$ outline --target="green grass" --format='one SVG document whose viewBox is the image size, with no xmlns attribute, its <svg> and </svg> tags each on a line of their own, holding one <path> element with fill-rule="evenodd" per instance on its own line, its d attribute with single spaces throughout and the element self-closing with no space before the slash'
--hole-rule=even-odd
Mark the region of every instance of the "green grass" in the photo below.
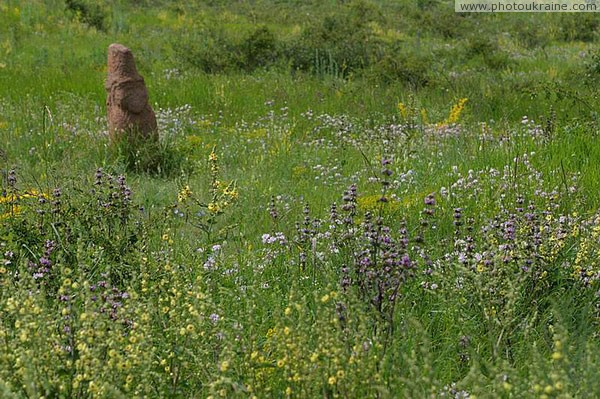
<svg viewBox="0 0 600 399">
<path fill-rule="evenodd" d="M 598 25 L 589 16 L 548 14 L 455 15 L 449 2 L 354 1 L 349 3 L 280 1 L 214 2 L 113 1 L 95 9 L 88 0 L 72 2 L 89 8 L 77 15 L 59 0 L 1 1 L 0 6 L 0 166 L 3 175 L 0 207 L 0 397 L 178 397 L 459 397 L 461 390 L 473 397 L 585 398 L 599 396 L 600 195 L 598 129 Z M 106 134 L 105 103 L 106 48 L 114 41 L 131 47 L 161 128 L 160 146 L 111 147 Z M 273 34 L 274 44 L 254 47 L 249 38 L 263 25 Z M 443 123 L 461 98 L 469 99 L 454 125 Z M 251 55 L 268 49 L 275 58 L 257 68 Z M 303 65 L 302 51 L 328 56 Z M 370 44 L 364 50 L 354 35 L 367 35 Z M 360 65 L 349 61 L 363 50 L 368 53 Z M 201 69 L 209 61 L 219 66 L 212 74 Z M 101 30 L 89 25 L 102 19 Z"/>
</svg>

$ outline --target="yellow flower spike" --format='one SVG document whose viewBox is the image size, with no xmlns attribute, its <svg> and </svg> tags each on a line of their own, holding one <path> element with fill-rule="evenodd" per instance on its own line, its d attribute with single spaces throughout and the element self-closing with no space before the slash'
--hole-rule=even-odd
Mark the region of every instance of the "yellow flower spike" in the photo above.
<svg viewBox="0 0 600 399">
<path fill-rule="evenodd" d="M 189 198 L 191 197 L 193 193 L 188 185 L 185 185 L 180 191 L 178 195 L 178 202 L 184 202 Z"/>
<path fill-rule="evenodd" d="M 554 388 L 559 391 L 561 391 L 563 388 L 563 384 L 559 381 L 555 383 Z"/>
<path fill-rule="evenodd" d="M 220 210 L 221 209 L 218 203 L 211 202 L 213 203 L 209 203 L 207 207 L 209 211 L 209 212 L 214 213 L 218 213 Z"/>
<path fill-rule="evenodd" d="M 422 108 L 420 112 L 421 116 L 421 118 L 423 125 L 427 125 L 428 123 L 428 119 L 427 110 L 424 108 Z"/>
<path fill-rule="evenodd" d="M 460 98 L 457 103 L 453 105 L 451 109 L 447 119 L 437 125 L 440 126 L 454 124 L 458 122 L 468 100 L 467 98 Z"/>
<path fill-rule="evenodd" d="M 408 111 L 407 108 L 404 103 L 400 102 L 397 105 L 397 107 L 402 117 L 406 119 L 408 115 Z"/>
<path fill-rule="evenodd" d="M 226 360 L 225 360 L 221 363 L 220 367 L 220 371 L 222 372 L 226 372 L 229 368 L 229 362 Z"/>
<path fill-rule="evenodd" d="M 557 350 L 560 350 L 562 347 L 562 342 L 559 340 L 555 340 L 554 345 Z"/>
<path fill-rule="evenodd" d="M 452 108 L 447 122 L 450 124 L 458 122 L 459 119 L 465 107 L 466 103 L 469 100 L 466 98 L 461 98 Z"/>
</svg>

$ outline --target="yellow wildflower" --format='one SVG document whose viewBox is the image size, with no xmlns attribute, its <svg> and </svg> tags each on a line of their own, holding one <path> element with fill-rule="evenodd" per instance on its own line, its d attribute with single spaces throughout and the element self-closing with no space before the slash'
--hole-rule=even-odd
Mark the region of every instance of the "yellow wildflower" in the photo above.
<svg viewBox="0 0 600 399">
<path fill-rule="evenodd" d="M 452 106 L 450 113 L 448 117 L 445 122 L 447 124 L 452 124 L 457 123 L 465 107 L 466 103 L 469 100 L 466 98 L 460 98 L 456 104 Z"/>
<path fill-rule="evenodd" d="M 460 98 L 457 103 L 453 105 L 448 116 L 444 121 L 437 124 L 436 127 L 443 127 L 449 125 L 454 124 L 458 122 L 468 100 L 467 98 Z"/>
<path fill-rule="evenodd" d="M 554 388 L 559 391 L 563 389 L 563 384 L 559 381 L 555 383 Z"/>
<path fill-rule="evenodd" d="M 423 107 L 420 111 L 422 123 L 425 125 L 428 124 L 428 119 L 427 110 L 424 108 Z"/>
<path fill-rule="evenodd" d="M 178 195 L 178 202 L 183 202 L 190 198 L 192 194 L 192 192 L 189 186 L 187 185 L 180 190 L 180 191 Z"/>
<path fill-rule="evenodd" d="M 238 193 L 236 188 L 234 188 L 226 187 L 223 191 L 224 194 L 232 199 L 234 199 L 238 197 Z"/>
<path fill-rule="evenodd" d="M 208 207 L 209 212 L 214 213 L 218 213 L 221 209 L 218 203 L 212 202 L 210 203 L 209 203 L 207 207 Z"/>
<path fill-rule="evenodd" d="M 226 360 L 222 362 L 220 366 L 220 371 L 222 372 L 226 372 L 228 370 L 229 366 L 229 362 Z"/>
<path fill-rule="evenodd" d="M 402 117 L 406 119 L 408 115 L 408 111 L 406 106 L 404 103 L 400 102 L 399 102 L 397 106 L 400 113 Z"/>
</svg>

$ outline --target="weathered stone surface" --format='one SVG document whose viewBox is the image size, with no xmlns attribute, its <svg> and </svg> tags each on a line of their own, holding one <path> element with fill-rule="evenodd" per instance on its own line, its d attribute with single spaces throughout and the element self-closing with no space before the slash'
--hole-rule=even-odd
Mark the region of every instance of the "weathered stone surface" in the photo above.
<svg viewBox="0 0 600 399">
<path fill-rule="evenodd" d="M 158 139 L 158 129 L 155 115 L 148 101 L 148 94 L 143 77 L 137 71 L 131 50 L 120 44 L 111 44 L 108 49 L 108 75 L 105 85 L 107 92 L 107 103 L 108 123 L 110 139 L 113 143 L 125 137 L 131 139 L 135 135 L 152 140 Z"/>
</svg>

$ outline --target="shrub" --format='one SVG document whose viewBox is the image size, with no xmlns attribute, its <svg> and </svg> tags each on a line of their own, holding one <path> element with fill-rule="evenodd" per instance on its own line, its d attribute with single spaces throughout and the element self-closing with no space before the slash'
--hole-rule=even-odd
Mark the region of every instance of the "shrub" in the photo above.
<svg viewBox="0 0 600 399">
<path fill-rule="evenodd" d="M 400 81 L 411 87 L 416 88 L 422 87 L 428 85 L 432 78 L 432 71 L 433 55 L 427 52 L 423 52 L 416 49 L 403 46 L 388 52 L 370 69 L 371 76 L 378 80 L 389 82 Z"/>
<path fill-rule="evenodd" d="M 101 31 L 106 31 L 105 21 L 106 19 L 106 14 L 102 7 L 97 3 L 84 0 L 65 0 L 67 10 L 73 13 L 75 18 L 77 18 L 82 22 Z"/>
<path fill-rule="evenodd" d="M 240 60 L 241 56 L 238 47 L 231 38 L 226 35 L 224 31 L 211 28 L 207 29 L 183 31 L 181 35 L 173 44 L 177 56 L 186 63 L 207 73 L 222 73 L 227 71 L 234 70 L 241 64 Z"/>
<path fill-rule="evenodd" d="M 554 39 L 554 35 L 551 29 L 552 25 L 548 23 L 548 19 L 540 19 L 537 14 L 535 18 L 523 19 L 518 19 L 511 27 L 511 33 L 513 31 L 520 44 L 529 49 L 535 49 L 539 48 L 543 49 Z"/>
<path fill-rule="evenodd" d="M 597 37 L 600 31 L 600 21 L 594 13 L 575 13 L 577 14 L 562 13 L 559 23 L 559 37 L 566 41 L 576 41 L 591 42 Z"/>
<path fill-rule="evenodd" d="M 430 5 L 418 11 L 418 13 L 415 17 L 420 23 L 416 29 L 420 30 L 422 26 L 426 30 L 436 35 L 440 35 L 444 38 L 456 38 L 463 37 L 471 28 L 472 22 L 467 16 L 455 12 L 452 5 L 440 5 L 431 0 Z"/>
<path fill-rule="evenodd" d="M 275 36 L 269 28 L 262 26 L 253 31 L 242 43 L 240 46 L 240 52 L 243 56 L 241 66 L 244 69 L 249 70 L 253 70 L 260 67 L 264 67 L 270 65 L 277 60 L 279 56 L 278 51 L 278 44 Z"/>
<path fill-rule="evenodd" d="M 358 71 L 368 66 L 376 56 L 379 44 L 368 23 L 375 20 L 376 11 L 361 2 L 356 2 L 347 7 L 344 11 L 338 14 L 325 16 L 322 20 L 317 20 L 305 28 L 298 39 L 288 45 L 287 55 L 293 68 L 320 74 L 345 76 L 352 72 Z"/>
<path fill-rule="evenodd" d="M 492 69 L 501 69 L 505 68 L 511 63 L 507 53 L 501 49 L 496 40 L 493 39 L 486 35 L 480 32 L 475 34 L 468 39 L 467 48 L 467 55 L 473 58 L 481 57 L 486 66 Z"/>
<path fill-rule="evenodd" d="M 586 76 L 591 80 L 597 80 L 600 76 L 600 49 L 598 49 L 589 55 L 590 59 L 586 64 Z"/>
</svg>

